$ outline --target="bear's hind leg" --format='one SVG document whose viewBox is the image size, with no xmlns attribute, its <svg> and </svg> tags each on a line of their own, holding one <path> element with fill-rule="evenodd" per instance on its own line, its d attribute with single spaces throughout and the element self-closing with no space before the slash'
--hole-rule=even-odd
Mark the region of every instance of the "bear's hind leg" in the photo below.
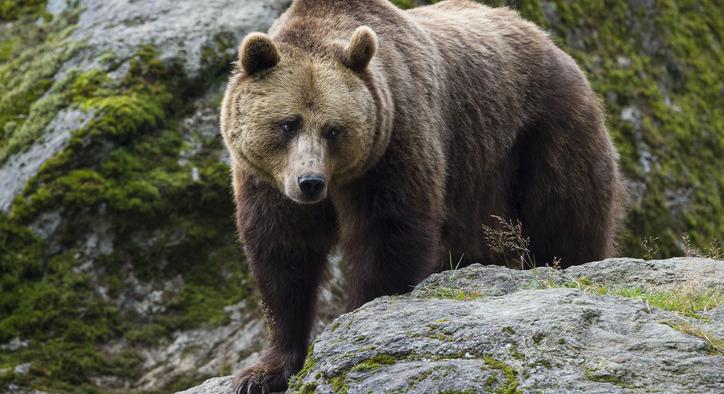
<svg viewBox="0 0 724 394">
<path fill-rule="evenodd" d="M 521 152 L 521 166 L 518 176 L 516 192 L 523 203 L 519 208 L 524 230 L 529 237 L 536 265 L 541 266 L 552 263 L 555 258 L 559 258 L 563 267 L 604 259 L 613 253 L 615 232 L 621 209 L 620 205 L 621 185 L 615 160 L 615 151 L 609 140 L 598 109 L 567 116 L 565 120 L 543 123 L 527 132 L 522 138 L 528 138 Z"/>
</svg>

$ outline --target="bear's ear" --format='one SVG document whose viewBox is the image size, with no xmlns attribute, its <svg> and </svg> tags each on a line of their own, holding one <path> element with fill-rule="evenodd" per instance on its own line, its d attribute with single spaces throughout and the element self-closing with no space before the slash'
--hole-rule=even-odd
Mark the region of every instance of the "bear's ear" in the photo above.
<svg viewBox="0 0 724 394">
<path fill-rule="evenodd" d="M 244 71 L 249 75 L 274 67 L 281 60 L 277 48 L 268 35 L 261 33 L 251 33 L 244 38 L 240 47 L 239 54 L 239 58 L 240 64 Z"/>
<path fill-rule="evenodd" d="M 378 45 L 378 40 L 375 32 L 370 28 L 366 26 L 360 26 L 355 31 L 352 36 L 351 40 L 345 51 L 345 55 L 343 61 L 345 65 L 354 71 L 362 71 L 366 68 L 377 51 Z"/>
</svg>

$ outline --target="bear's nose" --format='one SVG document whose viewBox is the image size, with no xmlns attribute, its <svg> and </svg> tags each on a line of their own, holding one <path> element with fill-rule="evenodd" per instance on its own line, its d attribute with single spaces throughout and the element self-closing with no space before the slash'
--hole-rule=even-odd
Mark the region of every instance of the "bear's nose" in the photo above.
<svg viewBox="0 0 724 394">
<path fill-rule="evenodd" d="M 298 178 L 299 187 L 306 198 L 311 199 L 317 198 L 325 188 L 325 179 L 323 176 L 315 175 L 305 175 Z"/>
</svg>

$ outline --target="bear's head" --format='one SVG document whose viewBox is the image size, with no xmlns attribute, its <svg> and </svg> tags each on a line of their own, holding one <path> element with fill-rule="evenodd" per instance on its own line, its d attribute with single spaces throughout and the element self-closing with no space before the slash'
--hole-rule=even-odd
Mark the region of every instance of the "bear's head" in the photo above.
<svg viewBox="0 0 724 394">
<path fill-rule="evenodd" d="M 258 177 L 271 183 L 291 199 L 300 203 L 316 203 L 326 198 L 329 189 L 360 176 L 376 153 L 379 138 L 376 134 L 377 112 L 374 96 L 365 80 L 367 69 L 377 49 L 377 37 L 370 28 L 362 26 L 355 31 L 348 42 L 338 43 L 327 55 L 311 54 L 299 48 L 275 41 L 270 36 L 260 33 L 251 33 L 244 39 L 239 51 L 239 65 L 228 85 L 222 108 L 221 121 L 222 135 L 236 165 L 240 165 Z"/>
</svg>

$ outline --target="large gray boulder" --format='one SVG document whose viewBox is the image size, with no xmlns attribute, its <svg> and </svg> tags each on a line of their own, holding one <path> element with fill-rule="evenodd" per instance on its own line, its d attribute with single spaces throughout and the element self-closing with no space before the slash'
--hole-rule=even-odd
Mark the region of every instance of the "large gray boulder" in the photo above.
<svg viewBox="0 0 724 394">
<path fill-rule="evenodd" d="M 314 343 L 304 370 L 294 379 L 291 391 L 324 393 L 363 392 L 437 393 L 446 390 L 453 392 L 722 392 L 724 388 L 724 359 L 721 346 L 724 335 L 724 322 L 721 303 L 724 283 L 724 262 L 697 258 L 680 258 L 660 261 L 610 259 L 560 271 L 548 268 L 520 271 L 497 267 L 476 265 L 431 276 L 408 295 L 379 298 L 333 321 Z M 185 393 L 190 394 L 227 392 L 231 382 L 228 377 L 214 379 Z M 680 307 L 688 300 L 692 302 L 692 308 Z M 653 305 L 680 310 L 666 311 Z"/>
</svg>

